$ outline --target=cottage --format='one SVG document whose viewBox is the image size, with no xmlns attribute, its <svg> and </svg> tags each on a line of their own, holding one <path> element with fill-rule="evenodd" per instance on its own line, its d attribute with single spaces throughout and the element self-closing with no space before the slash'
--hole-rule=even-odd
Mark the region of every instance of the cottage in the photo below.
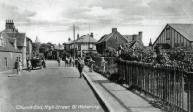
<svg viewBox="0 0 193 112">
<path fill-rule="evenodd" d="M 173 48 L 180 45 L 184 46 L 188 46 L 193 45 L 193 24 L 167 24 L 158 37 L 153 44 L 153 48 L 154 47 L 157 45 L 162 46 L 163 49 L 168 49 Z"/>
<path fill-rule="evenodd" d="M 115 50 L 119 50 L 120 46 L 124 44 L 128 44 L 126 45 L 130 48 L 141 47 L 143 48 L 144 46 L 142 42 L 142 32 L 138 32 L 140 33 L 137 35 L 136 34 L 132 35 L 121 35 L 117 30 L 117 28 L 112 28 L 112 33 L 111 33 L 107 35 L 102 36 L 100 40 L 98 41 L 97 46 L 97 52 L 101 54 L 103 54 L 105 49 L 109 47 L 111 47 L 115 49 Z"/>
<path fill-rule="evenodd" d="M 89 34 L 91 35 L 87 34 L 89 35 L 84 35 L 80 37 L 79 36 L 78 34 L 77 36 L 77 40 L 75 42 L 75 46 L 77 51 L 77 55 L 82 55 L 80 56 L 85 55 L 88 53 L 97 53 L 96 46 L 97 41 L 98 40 L 94 39 L 93 33 Z"/>
</svg>

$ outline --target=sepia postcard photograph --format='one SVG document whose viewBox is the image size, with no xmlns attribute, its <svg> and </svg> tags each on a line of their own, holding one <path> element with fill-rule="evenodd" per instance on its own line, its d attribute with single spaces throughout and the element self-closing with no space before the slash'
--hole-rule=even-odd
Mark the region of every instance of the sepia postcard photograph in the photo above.
<svg viewBox="0 0 193 112">
<path fill-rule="evenodd" d="M 0 112 L 193 112 L 193 0 L 0 0 Z"/>
</svg>

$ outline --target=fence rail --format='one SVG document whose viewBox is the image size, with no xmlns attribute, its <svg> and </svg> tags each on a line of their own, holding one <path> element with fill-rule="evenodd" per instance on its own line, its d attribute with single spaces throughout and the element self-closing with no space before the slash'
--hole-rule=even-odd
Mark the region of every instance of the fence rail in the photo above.
<svg viewBox="0 0 193 112">
<path fill-rule="evenodd" d="M 193 73 L 191 72 L 185 72 L 183 68 L 168 66 L 154 66 L 151 64 L 144 63 L 138 62 L 133 62 L 129 61 L 119 60 L 117 64 L 118 64 L 118 74 L 124 79 L 125 83 L 133 87 L 144 94 L 160 100 L 164 102 L 170 107 L 170 111 L 175 112 L 193 112 Z"/>
</svg>

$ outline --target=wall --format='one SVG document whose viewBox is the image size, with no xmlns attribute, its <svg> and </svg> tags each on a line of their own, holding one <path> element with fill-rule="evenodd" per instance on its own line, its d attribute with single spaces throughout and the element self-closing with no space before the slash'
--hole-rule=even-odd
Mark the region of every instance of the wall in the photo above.
<svg viewBox="0 0 193 112">
<path fill-rule="evenodd" d="M 17 58 L 18 57 L 22 58 L 22 53 L 18 53 L 8 52 L 0 52 L 0 71 L 4 71 L 7 70 L 15 68 L 14 67 L 15 62 Z M 7 67 L 5 67 L 4 62 L 6 56 L 7 60 Z"/>
</svg>

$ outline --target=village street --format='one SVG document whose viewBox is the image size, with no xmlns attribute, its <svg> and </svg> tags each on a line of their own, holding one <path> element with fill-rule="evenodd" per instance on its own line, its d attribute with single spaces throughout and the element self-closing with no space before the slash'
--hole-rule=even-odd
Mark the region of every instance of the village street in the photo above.
<svg viewBox="0 0 193 112">
<path fill-rule="evenodd" d="M 23 70 L 22 72 L 22 76 L 18 76 L 18 74 L 13 74 L 12 71 L 0 73 L 0 112 L 49 112 L 47 111 L 54 112 L 72 112 L 100 112 L 104 111 L 95 96 L 91 89 L 84 78 L 79 78 L 79 74 L 77 69 L 73 67 L 65 67 L 64 62 L 60 63 L 62 64 L 59 68 L 57 61 L 47 61 L 47 69 L 37 69 L 30 72 Z"/>
</svg>

